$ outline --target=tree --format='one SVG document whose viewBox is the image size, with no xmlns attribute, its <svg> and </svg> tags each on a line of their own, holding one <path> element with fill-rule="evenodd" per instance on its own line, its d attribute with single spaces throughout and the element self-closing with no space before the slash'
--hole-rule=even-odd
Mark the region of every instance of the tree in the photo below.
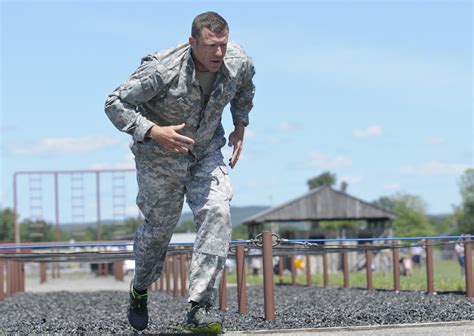
<svg viewBox="0 0 474 336">
<path fill-rule="evenodd" d="M 0 210 L 0 241 L 13 241 L 14 239 L 14 213 L 11 209 L 7 208 Z"/>
<path fill-rule="evenodd" d="M 380 198 L 373 203 L 392 211 L 397 215 L 397 218 L 393 221 L 394 235 L 398 237 L 421 236 L 429 236 L 433 234 L 433 229 L 426 215 L 426 206 L 424 201 L 418 196 L 407 194 L 400 194 L 400 193 L 390 197 L 385 196 Z"/>
<path fill-rule="evenodd" d="M 340 190 L 344 193 L 346 193 L 348 185 L 349 184 L 345 181 L 342 181 L 340 184 Z"/>
<path fill-rule="evenodd" d="M 387 196 L 383 196 L 373 202 L 372 203 L 387 210 L 393 211 L 395 206 L 395 203 L 393 199 Z"/>
<path fill-rule="evenodd" d="M 310 189 L 311 190 L 321 186 L 328 186 L 332 187 L 336 183 L 337 177 L 336 179 L 336 174 L 334 174 L 328 171 L 326 171 L 316 177 L 313 178 L 307 181 L 307 183 Z"/>
<path fill-rule="evenodd" d="M 470 168 L 472 169 L 467 169 L 461 177 L 459 182 L 459 186 L 462 199 L 462 203 L 460 207 L 455 208 L 455 212 L 453 217 L 457 224 L 458 233 L 465 233 L 474 234 L 474 169 Z"/>
<path fill-rule="evenodd" d="M 26 219 L 21 222 L 20 227 L 20 236 L 22 241 L 40 242 L 44 242 L 55 241 L 55 231 L 53 225 L 50 224 L 43 220 L 34 220 Z"/>
<path fill-rule="evenodd" d="M 196 229 L 195 228 L 194 221 L 190 220 L 188 220 L 181 223 L 175 228 L 174 233 L 182 233 L 195 232 Z"/>
</svg>

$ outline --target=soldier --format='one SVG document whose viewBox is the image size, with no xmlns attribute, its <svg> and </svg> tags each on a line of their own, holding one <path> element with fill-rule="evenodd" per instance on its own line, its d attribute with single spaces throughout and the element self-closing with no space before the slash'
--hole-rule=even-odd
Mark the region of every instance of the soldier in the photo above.
<svg viewBox="0 0 474 336">
<path fill-rule="evenodd" d="M 230 133 L 228 145 L 234 149 L 228 165 L 234 169 L 242 150 L 245 128 L 248 124 L 248 115 L 253 106 L 255 87 L 252 81 L 255 71 L 252 61 L 238 44 L 228 41 L 229 28 L 225 19 L 215 12 L 205 12 L 194 18 L 189 42 L 144 57 L 139 68 L 107 98 L 105 112 L 115 126 L 133 137 L 131 149 L 135 157 L 138 186 L 137 204 L 144 216 L 144 222 L 137 230 L 134 237 L 134 250 L 136 267 L 130 290 L 130 303 L 127 315 L 130 323 L 137 330 L 145 329 L 148 323 L 147 300 L 147 288 L 157 280 L 162 270 L 168 244 L 181 213 L 184 195 L 193 213 L 197 234 L 194 245 L 189 277 L 189 296 L 190 308 L 185 317 L 184 327 L 192 331 L 220 333 L 223 327 L 222 322 L 212 309 L 216 299 L 217 289 L 227 256 L 231 234 L 231 226 L 229 205 L 232 195 L 227 169 L 221 151 L 226 141 L 221 119 L 224 107 L 229 103 L 235 129 Z"/>
</svg>

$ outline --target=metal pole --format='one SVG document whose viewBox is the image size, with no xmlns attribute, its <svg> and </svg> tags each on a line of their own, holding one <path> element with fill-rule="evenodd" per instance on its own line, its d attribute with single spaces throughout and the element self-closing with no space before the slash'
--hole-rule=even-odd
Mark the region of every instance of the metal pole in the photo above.
<svg viewBox="0 0 474 336">
<path fill-rule="evenodd" d="M 227 310 L 227 280 L 226 282 L 227 267 L 224 267 L 219 288 L 219 309 L 222 310 Z"/>
<path fill-rule="evenodd" d="M 96 214 L 97 218 L 96 229 L 96 240 L 99 241 L 101 240 L 101 213 L 100 192 L 100 172 L 96 170 Z"/>
<path fill-rule="evenodd" d="M 55 206 L 55 214 L 56 230 L 55 234 L 56 238 L 56 241 L 61 241 L 61 236 L 59 224 L 59 200 L 58 181 L 58 172 L 54 172 L 54 178 Z"/>
<path fill-rule="evenodd" d="M 346 251 L 344 251 L 342 252 L 343 270 L 343 287 L 345 288 L 349 288 L 349 272 L 348 259 L 348 255 Z"/>
<path fill-rule="evenodd" d="M 367 289 L 369 290 L 373 290 L 373 285 L 372 266 L 373 254 L 371 250 L 366 250 L 366 271 L 367 285 Z"/>
<path fill-rule="evenodd" d="M 312 282 L 311 277 L 311 262 L 310 255 L 306 255 L 306 278 L 307 286 L 310 287 Z"/>
<path fill-rule="evenodd" d="M 469 297 L 474 297 L 474 287 L 472 269 L 473 271 L 472 262 L 472 251 L 471 238 L 464 238 L 464 244 L 465 266 L 465 271 L 466 291 L 466 295 Z"/>
<path fill-rule="evenodd" d="M 328 287 L 328 262 L 327 253 L 323 252 L 322 256 L 323 258 L 323 287 L 326 288 Z"/>
<path fill-rule="evenodd" d="M 399 255 L 399 248 L 395 247 L 394 247 L 392 251 L 392 262 L 393 268 L 394 286 L 394 290 L 398 293 L 400 290 L 400 276 Z M 393 244 L 396 245 L 398 244 L 398 241 L 394 241 Z"/>
<path fill-rule="evenodd" d="M 18 214 L 17 216 L 18 210 L 17 189 L 17 173 L 14 173 L 13 184 L 13 214 L 14 230 L 15 244 L 18 246 L 20 243 L 20 230 L 18 220 Z"/>
<path fill-rule="evenodd" d="M 184 253 L 183 252 L 180 256 L 180 260 L 181 280 L 181 294 L 182 296 L 186 296 L 187 292 L 186 279 L 186 254 Z"/>
<path fill-rule="evenodd" d="M 245 259 L 244 246 L 237 246 L 236 250 L 237 282 L 238 304 L 238 309 L 240 314 L 247 314 L 247 290 L 246 286 L 245 265 Z"/>
<path fill-rule="evenodd" d="M 274 290 L 273 275 L 273 258 L 272 237 L 272 233 L 269 231 L 265 231 L 262 233 L 263 239 L 263 263 L 264 273 L 263 271 L 264 279 L 264 300 L 265 320 L 275 320 Z"/>
<path fill-rule="evenodd" d="M 434 287 L 433 270 L 433 253 L 432 244 L 431 240 L 427 240 L 425 243 L 426 251 L 426 262 L 427 282 L 427 290 L 429 294 L 431 294 L 435 293 Z"/>
</svg>

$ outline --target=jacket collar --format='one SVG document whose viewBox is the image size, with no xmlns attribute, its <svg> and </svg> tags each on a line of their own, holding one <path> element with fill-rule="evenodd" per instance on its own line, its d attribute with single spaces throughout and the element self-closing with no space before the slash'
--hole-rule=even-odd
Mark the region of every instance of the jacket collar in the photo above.
<svg viewBox="0 0 474 336">
<path fill-rule="evenodd" d="M 182 75 L 184 75 L 186 79 L 187 83 L 195 84 L 200 85 L 196 78 L 196 69 L 194 61 L 192 55 L 192 49 L 190 45 L 188 45 L 188 49 L 184 56 L 183 62 L 184 66 L 182 69 Z M 224 57 L 223 63 L 218 73 L 218 77 L 224 75 L 228 80 L 230 77 L 229 71 L 226 62 L 226 58 Z"/>
</svg>

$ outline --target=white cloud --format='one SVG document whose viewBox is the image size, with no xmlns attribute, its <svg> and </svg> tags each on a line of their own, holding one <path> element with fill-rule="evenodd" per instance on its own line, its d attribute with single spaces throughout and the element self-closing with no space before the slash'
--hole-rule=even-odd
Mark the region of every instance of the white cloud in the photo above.
<svg viewBox="0 0 474 336">
<path fill-rule="evenodd" d="M 140 212 L 140 211 L 136 205 L 132 205 L 134 206 L 129 206 L 125 209 L 125 213 L 127 217 L 135 217 L 139 216 Z"/>
<path fill-rule="evenodd" d="M 309 167 L 332 168 L 344 166 L 348 166 L 352 165 L 352 160 L 349 159 L 343 156 L 339 155 L 332 157 L 322 153 L 318 152 L 313 152 L 309 154 L 308 163 Z"/>
<path fill-rule="evenodd" d="M 417 93 L 424 89 L 449 89 L 469 86 L 470 80 L 469 72 L 466 72 L 466 64 L 440 59 L 427 60 L 423 55 L 404 54 L 390 50 L 352 46 L 336 46 L 326 45 L 311 49 L 294 56 L 287 56 L 294 66 L 290 71 L 300 71 L 304 69 L 306 74 L 309 70 L 314 72 L 319 76 L 325 75 L 331 79 L 351 82 L 380 87 L 396 87 L 410 90 L 415 88 Z M 314 64 L 309 69 L 306 64 Z"/>
<path fill-rule="evenodd" d="M 444 163 L 432 160 L 422 163 L 418 165 L 409 165 L 401 167 L 401 172 L 406 174 L 413 175 L 427 176 L 430 175 L 459 175 L 463 173 L 466 169 L 471 168 L 468 164 Z"/>
<path fill-rule="evenodd" d="M 77 154 L 90 153 L 119 143 L 120 141 L 115 138 L 103 136 L 84 136 L 86 137 L 68 138 L 46 138 L 42 139 L 36 143 L 32 143 L 14 144 L 10 146 L 10 150 L 15 154 L 20 155 L 58 154 Z"/>
<path fill-rule="evenodd" d="M 390 183 L 388 184 L 384 184 L 383 187 L 384 189 L 389 190 L 398 190 L 400 189 L 400 185 L 396 183 Z"/>
<path fill-rule="evenodd" d="M 341 181 L 345 181 L 346 182 L 350 185 L 354 185 L 359 183 L 363 180 L 362 176 L 342 176 L 341 179 Z"/>
<path fill-rule="evenodd" d="M 430 138 L 426 138 L 424 141 L 425 144 L 430 145 L 437 145 L 441 144 L 445 142 L 445 140 L 444 138 L 436 137 L 432 137 Z"/>
<path fill-rule="evenodd" d="M 299 130 L 301 128 L 299 124 L 294 123 L 285 121 L 284 121 L 279 124 L 278 129 L 280 131 L 287 132 L 291 132 Z"/>
<path fill-rule="evenodd" d="M 99 163 L 93 164 L 88 168 L 91 169 L 95 170 L 112 169 L 135 169 L 135 163 L 133 154 L 130 152 L 123 156 L 121 161 L 114 164 L 103 163 Z"/>
<path fill-rule="evenodd" d="M 255 132 L 251 129 L 245 129 L 245 132 L 244 139 L 249 138 L 254 138 L 255 136 Z"/>
<path fill-rule="evenodd" d="M 381 127 L 377 125 L 373 125 L 375 126 L 371 126 L 364 129 L 356 129 L 352 131 L 352 135 L 355 137 L 378 137 L 383 135 L 383 131 Z"/>
</svg>

